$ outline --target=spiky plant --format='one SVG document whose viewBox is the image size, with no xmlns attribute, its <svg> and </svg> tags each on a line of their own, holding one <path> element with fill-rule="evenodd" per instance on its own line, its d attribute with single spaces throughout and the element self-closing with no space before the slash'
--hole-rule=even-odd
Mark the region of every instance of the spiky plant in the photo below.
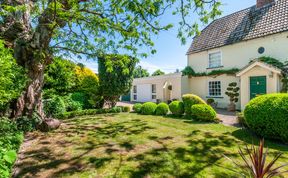
<svg viewBox="0 0 288 178">
<path fill-rule="evenodd" d="M 256 146 L 252 145 L 250 149 L 247 145 L 246 145 L 244 149 L 239 148 L 239 153 L 243 161 L 243 164 L 237 163 L 239 162 L 234 161 L 226 156 L 225 157 L 232 161 L 236 166 L 242 169 L 242 170 L 240 174 L 245 177 L 262 178 L 271 178 L 288 172 L 288 170 L 280 170 L 285 167 L 287 167 L 288 163 L 286 163 L 280 166 L 276 167 L 274 166 L 277 161 L 282 155 L 283 153 L 280 152 L 275 155 L 271 162 L 267 162 L 268 151 L 268 147 L 264 153 L 264 139 L 262 139 L 261 138 L 258 149 Z M 249 154 L 246 157 L 245 154 Z"/>
</svg>

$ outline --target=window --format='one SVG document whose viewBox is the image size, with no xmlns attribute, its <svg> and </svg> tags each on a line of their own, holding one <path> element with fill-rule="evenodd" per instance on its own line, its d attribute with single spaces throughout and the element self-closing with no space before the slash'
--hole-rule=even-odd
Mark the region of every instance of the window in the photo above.
<svg viewBox="0 0 288 178">
<path fill-rule="evenodd" d="M 152 84 L 152 93 L 156 93 L 156 84 Z"/>
<path fill-rule="evenodd" d="M 210 53 L 209 56 L 209 66 L 207 67 L 211 68 L 214 68 L 221 67 L 221 52 L 216 52 L 214 53 Z"/>
<path fill-rule="evenodd" d="M 137 86 L 133 86 L 133 93 L 137 93 Z"/>
<path fill-rule="evenodd" d="M 152 95 L 152 99 L 156 99 L 156 95 Z"/>
<path fill-rule="evenodd" d="M 137 95 L 133 95 L 133 100 L 136 101 L 137 99 Z"/>
<path fill-rule="evenodd" d="M 209 96 L 221 96 L 221 82 L 219 81 L 210 81 L 209 84 Z"/>
</svg>

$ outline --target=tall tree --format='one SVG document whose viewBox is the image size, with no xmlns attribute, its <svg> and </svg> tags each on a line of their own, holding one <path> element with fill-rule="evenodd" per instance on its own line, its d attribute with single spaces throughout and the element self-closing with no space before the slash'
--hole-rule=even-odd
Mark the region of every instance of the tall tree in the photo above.
<svg viewBox="0 0 288 178">
<path fill-rule="evenodd" d="M 133 77 L 136 78 L 149 77 L 150 74 L 149 73 L 146 69 L 143 69 L 142 66 L 137 66 L 134 71 L 133 73 Z"/>
<path fill-rule="evenodd" d="M 164 72 L 159 69 L 152 73 L 152 76 L 156 76 L 163 75 L 166 73 Z"/>
<path fill-rule="evenodd" d="M 178 36 L 184 43 L 187 36 L 191 36 L 195 34 L 198 26 L 196 24 L 192 25 L 186 19 L 190 19 L 189 12 L 197 12 L 200 16 L 200 20 L 207 23 L 209 18 L 211 19 L 220 14 L 219 7 L 222 4 L 217 0 L 208 1 L 204 0 L 145 0 L 141 1 L 137 0 L 51 0 L 0 0 L 0 38 L 4 40 L 6 47 L 14 49 L 14 56 L 19 64 L 27 70 L 29 79 L 25 91 L 19 98 L 17 104 L 16 117 L 22 115 L 32 116 L 35 109 L 41 117 L 45 119 L 41 105 L 41 93 L 44 81 L 44 71 L 47 65 L 51 63 L 55 54 L 70 55 L 81 57 L 95 58 L 100 54 L 120 50 L 129 51 L 134 55 L 139 54 L 136 49 L 141 49 L 145 46 L 149 47 L 152 53 L 155 52 L 151 38 L 152 35 L 157 34 L 162 30 L 167 30 L 173 26 L 170 24 L 162 24 L 159 20 L 162 15 L 166 13 L 169 8 L 175 9 L 172 14 L 180 14 L 182 19 Z"/>
<path fill-rule="evenodd" d="M 127 93 L 130 89 L 132 85 L 133 77 L 133 72 L 135 68 L 135 66 L 138 61 L 136 58 L 132 58 L 126 55 L 117 55 L 113 54 L 111 55 L 106 55 L 98 59 L 99 85 L 100 83 L 99 89 L 101 93 L 104 98 L 105 104 L 106 104 L 111 107 L 114 107 L 119 99 L 121 95 L 127 94 Z"/>
</svg>

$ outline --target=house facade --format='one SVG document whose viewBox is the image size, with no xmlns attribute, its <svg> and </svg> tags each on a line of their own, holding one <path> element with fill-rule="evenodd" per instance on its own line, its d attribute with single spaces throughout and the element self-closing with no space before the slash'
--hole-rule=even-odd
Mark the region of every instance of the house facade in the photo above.
<svg viewBox="0 0 288 178">
<path fill-rule="evenodd" d="M 256 0 L 256 5 L 221 18 L 214 21 L 203 30 L 199 36 L 194 37 L 192 44 L 187 53 L 187 65 L 191 67 L 196 73 L 204 73 L 208 74 L 216 70 L 221 70 L 238 69 L 239 73 L 195 76 L 181 76 L 181 87 L 172 87 L 172 93 L 174 88 L 180 88 L 181 93 L 179 96 L 186 93 L 192 93 L 201 97 L 205 100 L 212 98 L 218 103 L 217 107 L 222 108 L 226 108 L 230 102 L 228 97 L 225 93 L 229 83 L 236 82 L 240 90 L 239 100 L 237 103 L 237 109 L 244 109 L 246 104 L 253 98 L 260 94 L 281 92 L 282 78 L 281 70 L 273 66 L 259 60 L 262 56 L 271 57 L 283 62 L 288 61 L 288 0 Z M 154 81 L 152 77 L 150 83 Z"/>
</svg>

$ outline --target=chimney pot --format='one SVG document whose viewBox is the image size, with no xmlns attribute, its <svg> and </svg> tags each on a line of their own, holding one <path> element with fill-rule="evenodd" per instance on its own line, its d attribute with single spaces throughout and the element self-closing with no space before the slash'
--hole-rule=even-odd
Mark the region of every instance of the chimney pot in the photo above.
<svg viewBox="0 0 288 178">
<path fill-rule="evenodd" d="M 277 0 L 257 0 L 256 7 L 259 8 L 263 7 L 267 5 L 275 2 Z"/>
</svg>

